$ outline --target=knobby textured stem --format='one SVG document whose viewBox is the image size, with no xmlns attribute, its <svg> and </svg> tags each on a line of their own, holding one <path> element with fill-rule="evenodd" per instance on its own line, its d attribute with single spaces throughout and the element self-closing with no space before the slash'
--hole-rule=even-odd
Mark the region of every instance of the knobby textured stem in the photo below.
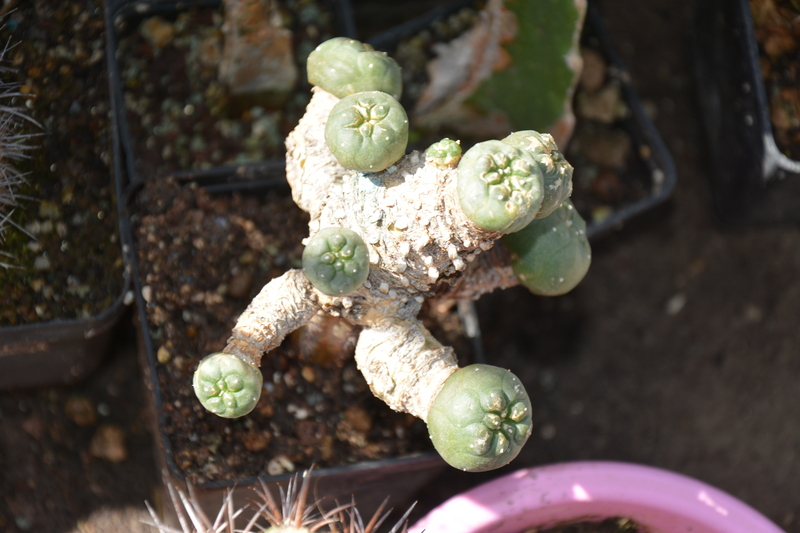
<svg viewBox="0 0 800 533">
<path fill-rule="evenodd" d="M 570 211 L 545 221 L 570 195 L 572 171 L 549 136 L 532 131 L 518 132 L 501 141 L 480 142 L 462 155 L 458 141 L 445 140 L 434 145 L 428 155 L 415 151 L 405 155 L 408 119 L 396 100 L 384 91 L 395 89 L 395 82 L 382 86 L 383 75 L 370 76 L 366 88 L 359 72 L 395 71 L 393 62 L 358 42 L 342 38 L 319 47 L 309 58 L 311 80 L 319 80 L 305 114 L 287 138 L 286 174 L 296 205 L 309 213 L 309 236 L 304 242 L 303 271 L 292 270 L 267 284 L 238 320 L 224 352 L 207 357 L 198 367 L 195 391 L 208 408 L 222 416 L 243 416 L 258 402 L 261 356 L 281 344 L 286 335 L 308 322 L 318 313 L 327 313 L 363 327 L 355 351 L 355 361 L 375 396 L 397 411 L 409 413 L 426 421 L 437 449 L 451 465 L 470 470 L 494 469 L 513 459 L 530 434 L 530 402 L 520 381 L 508 371 L 482 364 L 460 372 L 453 349 L 438 342 L 417 318 L 422 303 L 429 297 L 476 299 L 481 294 L 517 284 L 522 263 L 525 278 L 565 287 L 579 281 L 588 263 L 584 234 Z M 537 218 L 548 232 L 540 247 L 537 234 L 511 246 L 498 242 L 505 233 L 520 231 Z M 534 247 L 541 252 L 536 263 L 525 255 Z M 573 274 L 565 271 L 577 256 L 581 260 Z M 562 241 L 574 244 L 568 255 L 558 246 Z"/>
<path fill-rule="evenodd" d="M 385 321 L 373 327 L 364 329 L 360 334 L 355 353 L 355 360 L 375 396 L 381 399 L 394 410 L 409 413 L 426 421 L 432 403 L 447 379 L 459 368 L 452 348 L 441 345 L 419 321 L 394 319 Z"/>
<path fill-rule="evenodd" d="M 240 316 L 223 352 L 233 354 L 254 365 L 259 366 L 263 354 L 280 345 L 285 336 L 308 322 L 320 308 L 315 290 L 302 270 L 290 270 L 281 276 L 272 280 L 264 287 Z"/>
</svg>

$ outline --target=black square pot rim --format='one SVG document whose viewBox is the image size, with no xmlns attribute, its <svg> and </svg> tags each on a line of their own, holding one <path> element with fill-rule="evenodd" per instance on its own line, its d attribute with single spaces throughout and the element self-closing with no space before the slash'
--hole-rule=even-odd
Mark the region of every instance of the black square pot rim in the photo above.
<svg viewBox="0 0 800 533">
<path fill-rule="evenodd" d="M 766 83 L 761 72 L 759 46 L 756 38 L 754 21 L 748 0 L 736 0 L 736 8 L 742 22 L 741 32 L 745 43 L 746 57 L 753 80 L 754 85 L 753 90 L 757 105 L 758 121 L 763 141 L 763 173 L 762 177 L 765 182 L 777 179 L 781 173 L 783 178 L 788 174 L 800 175 L 800 162 L 784 155 L 778 148 L 771 125 L 769 100 L 767 96 Z"/>
<path fill-rule="evenodd" d="M 79 360 L 55 357 L 61 352 L 70 352 L 66 348 L 83 352 L 90 349 L 89 343 L 98 338 L 110 338 L 113 329 L 121 319 L 131 301 L 132 274 L 128 256 L 131 243 L 126 230 L 127 219 L 125 215 L 123 193 L 121 188 L 122 164 L 122 155 L 115 113 L 113 111 L 116 102 L 110 78 L 111 74 L 111 62 L 109 54 L 109 32 L 106 31 L 105 51 L 106 55 L 106 72 L 109 91 L 110 117 L 112 163 L 109 167 L 109 181 L 114 190 L 117 215 L 117 236 L 123 262 L 121 291 L 108 307 L 89 317 L 53 319 L 30 323 L 0 327 L 0 344 L 7 346 L 22 345 L 34 342 L 39 342 L 52 345 L 53 349 L 42 352 L 52 354 L 52 365 L 65 368 L 73 364 L 80 364 Z M 77 375 L 73 375 L 68 382 L 78 381 L 83 378 L 99 363 L 102 357 L 94 357 L 91 368 L 86 367 Z M 6 364 L 26 355 L 12 352 L 3 356 Z M 51 380 L 42 380 L 26 386 L 42 386 L 51 384 Z M 110 24 L 106 13 L 104 20 L 107 30 Z M 50 367 L 51 375 L 55 371 Z"/>
<path fill-rule="evenodd" d="M 147 18 L 158 15 L 171 15 L 194 9 L 219 8 L 224 0 L 104 0 L 106 9 L 108 71 L 110 79 L 110 91 L 112 95 L 112 113 L 115 118 L 115 132 L 118 138 L 126 173 L 120 185 L 126 204 L 131 196 L 145 181 L 136 168 L 135 157 L 136 152 L 129 132 L 127 115 L 124 105 L 124 95 L 118 51 L 120 35 L 129 30 L 131 25 Z M 285 158 L 277 158 L 247 163 L 214 166 L 200 169 L 187 169 L 169 173 L 163 177 L 172 176 L 182 180 L 191 180 L 198 176 L 210 175 L 223 176 L 242 176 L 252 180 L 266 179 L 271 180 L 277 177 L 277 169 L 285 167 Z M 319 0 L 331 6 L 337 29 L 339 35 L 351 36 L 355 34 L 355 28 L 350 0 Z"/>
<path fill-rule="evenodd" d="M 587 7 L 583 36 L 589 35 L 596 48 L 608 61 L 608 75 L 620 85 L 623 98 L 631 113 L 630 118 L 626 121 L 626 128 L 639 152 L 645 147 L 649 148 L 651 155 L 643 162 L 649 173 L 652 184 L 650 195 L 637 201 L 626 204 L 601 221 L 587 223 L 587 237 L 598 237 L 622 226 L 626 221 L 667 201 L 673 194 L 677 179 L 675 163 L 657 129 L 645 110 L 633 84 L 631 76 L 603 24 L 601 14 L 593 1 L 589 0 Z M 435 8 L 420 16 L 369 38 L 367 42 L 378 50 L 392 51 L 401 40 L 417 33 L 429 26 L 436 20 L 453 14 L 465 7 L 475 4 L 477 0 L 454 0 L 449 3 Z"/>
</svg>

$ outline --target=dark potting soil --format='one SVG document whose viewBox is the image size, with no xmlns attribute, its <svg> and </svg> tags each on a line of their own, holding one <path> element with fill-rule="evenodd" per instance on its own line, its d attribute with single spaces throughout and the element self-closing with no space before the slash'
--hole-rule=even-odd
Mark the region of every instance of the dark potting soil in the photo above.
<svg viewBox="0 0 800 533">
<path fill-rule="evenodd" d="M 0 285 L 3 289 L 0 305 L 0 325 L 14 325 L 61 319 L 86 318 L 99 314 L 120 297 L 123 287 L 123 267 L 113 183 L 110 109 L 106 69 L 104 17 L 101 0 L 66 0 L 57 2 L 6 2 L 0 11 L 5 14 L 0 32 L 0 41 L 13 45 L 6 54 L 9 70 L 3 73 L 6 81 L 19 81 L 21 95 L 13 102 L 42 126 L 23 122 L 23 134 L 40 134 L 27 142 L 34 147 L 17 167 L 26 175 L 27 183 L 18 191 L 19 201 L 11 217 L 14 227 L 9 227 L 0 249 L 9 255 L 2 258 L 11 268 L 0 267 Z"/>
<path fill-rule="evenodd" d="M 278 474 L 288 471 L 386 458 L 432 449 L 424 423 L 409 415 L 396 413 L 374 398 L 352 359 L 357 330 L 343 321 L 328 319 L 314 330 L 305 327 L 288 337 L 281 346 L 265 355 L 262 364 L 265 385 L 262 397 L 252 413 L 238 420 L 222 419 L 204 410 L 192 391 L 192 375 L 201 357 L 223 349 L 238 316 L 266 282 L 291 268 L 299 268 L 308 219 L 284 191 L 255 196 L 229 195 L 210 196 L 204 189 L 169 179 L 149 182 L 136 199 L 138 214 L 133 219 L 143 292 L 147 302 L 148 329 L 157 355 L 157 379 L 161 389 L 166 431 L 174 451 L 176 464 L 193 484 L 251 478 L 261 473 Z M 447 303 L 428 307 L 423 320 L 440 341 L 453 345 L 462 355 L 468 351 L 459 346 L 460 323 Z"/>
<path fill-rule="evenodd" d="M 317 45 L 335 35 L 335 16 L 330 2 L 287 0 L 280 3 L 287 26 L 292 32 L 294 55 L 299 75 L 296 89 L 283 106 L 277 107 L 232 99 L 227 87 L 217 79 L 224 38 L 222 33 L 223 9 L 192 9 L 167 16 L 152 17 L 132 26 L 119 40 L 119 54 L 128 126 L 136 157 L 136 169 L 144 180 L 179 170 L 284 158 L 284 139 L 297 123 L 310 99 L 310 87 L 306 80 L 305 58 Z"/>
<path fill-rule="evenodd" d="M 522 533 L 646 533 L 639 525 L 627 518 L 609 518 L 601 521 L 584 521 L 565 525 L 557 526 L 552 528 L 527 530 Z"/>
<path fill-rule="evenodd" d="M 795 160 L 800 160 L 800 61 L 798 57 L 800 50 L 800 25 L 797 20 L 800 15 L 800 4 L 790 0 L 749 0 L 761 59 L 761 71 L 765 82 L 774 137 L 779 149 L 787 156 Z"/>
</svg>

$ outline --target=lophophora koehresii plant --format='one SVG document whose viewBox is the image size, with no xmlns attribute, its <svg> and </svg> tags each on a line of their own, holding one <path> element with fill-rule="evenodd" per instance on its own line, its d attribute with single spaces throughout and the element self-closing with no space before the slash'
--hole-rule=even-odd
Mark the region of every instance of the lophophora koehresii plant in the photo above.
<svg viewBox="0 0 800 533">
<path fill-rule="evenodd" d="M 400 70 L 391 58 L 353 39 L 336 38 L 322 44 L 308 57 L 308 77 L 315 87 L 304 117 L 287 139 L 286 171 L 295 203 L 311 215 L 302 269 L 291 270 L 266 285 L 239 318 L 225 349 L 202 360 L 194 376 L 194 389 L 203 406 L 222 417 L 240 417 L 251 411 L 261 395 L 260 359 L 292 332 L 322 312 L 362 326 L 354 357 L 373 393 L 395 410 L 409 413 L 426 421 L 435 448 L 450 465 L 463 470 L 482 471 L 504 466 L 517 455 L 531 433 L 531 403 L 521 381 L 508 370 L 480 363 L 459 368 L 452 348 L 440 344 L 417 318 L 422 302 L 436 291 L 449 297 L 477 299 L 481 294 L 521 283 L 538 295 L 560 295 L 570 290 L 585 276 L 591 257 L 583 221 L 570 203 L 572 168 L 563 158 L 550 135 L 521 130 L 505 138 L 479 143 L 462 154 L 460 143 L 446 138 L 422 152 L 406 153 L 409 120 L 397 100 L 401 92 Z"/>
</svg>

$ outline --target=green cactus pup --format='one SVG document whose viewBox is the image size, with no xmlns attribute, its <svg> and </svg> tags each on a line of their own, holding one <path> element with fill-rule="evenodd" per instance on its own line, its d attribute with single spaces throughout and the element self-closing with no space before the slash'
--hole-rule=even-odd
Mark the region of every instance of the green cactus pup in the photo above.
<svg viewBox="0 0 800 533">
<path fill-rule="evenodd" d="M 462 211 L 475 224 L 482 229 L 507 233 L 515 232 L 525 227 L 538 214 L 543 198 L 543 178 L 539 166 L 529 152 L 498 140 L 492 140 L 476 144 L 464 154 L 458 165 L 457 192 Z"/>
<path fill-rule="evenodd" d="M 514 132 L 502 140 L 507 143 L 530 152 L 539 164 L 543 174 L 544 194 L 542 204 L 535 218 L 543 218 L 549 215 L 559 207 L 563 202 L 569 198 L 572 192 L 572 179 L 573 169 L 560 152 L 551 134 L 544 134 L 531 130 Z"/>
<path fill-rule="evenodd" d="M 205 408 L 221 417 L 228 418 L 235 418 L 243 416 L 253 410 L 260 396 L 263 379 L 261 371 L 255 366 L 232 354 L 220 352 L 206 356 L 199 364 L 194 374 L 193 381 L 193 386 L 195 394 Z"/>
<path fill-rule="evenodd" d="M 368 91 L 380 91 L 399 99 L 401 95 L 402 87 L 401 70 L 396 61 L 384 52 L 375 51 L 370 45 L 345 37 L 337 37 L 324 42 L 311 52 L 307 60 L 308 82 L 340 98 L 351 94 Z"/>
<path fill-rule="evenodd" d="M 362 238 L 355 232 L 346 228 L 330 227 L 319 231 L 311 238 L 302 255 L 302 265 L 307 278 L 318 291 L 330 296 L 342 296 L 354 291 L 363 285 L 369 274 L 369 256 L 367 247 Z"/>
<path fill-rule="evenodd" d="M 571 202 L 567 200 L 548 217 L 534 221 L 521 231 L 503 237 L 503 241 L 512 254 L 511 267 L 521 283 L 535 294 L 547 296 L 555 296 L 564 294 L 572 290 L 585 276 L 591 263 L 591 251 L 586 232 L 586 224 Z"/>
<path fill-rule="evenodd" d="M 459 369 L 447 380 L 431 406 L 427 420 L 429 432 L 435 448 L 450 465 L 463 470 L 476 472 L 494 469 L 506 464 L 516 457 L 530 435 L 532 429 L 530 400 L 520 380 L 508 370 L 488 365 L 476 364 Z"/>
<path fill-rule="evenodd" d="M 408 140 L 408 118 L 404 109 L 396 99 L 385 93 L 377 91 L 369 91 L 353 94 L 342 98 L 332 109 L 325 128 L 325 141 L 336 159 L 347 168 L 361 172 L 377 172 L 385 169 L 404 156 Z"/>
<path fill-rule="evenodd" d="M 440 168 L 452 168 L 456 166 L 461 159 L 462 153 L 460 142 L 446 138 L 431 145 L 425 152 L 426 161 Z"/>
</svg>

